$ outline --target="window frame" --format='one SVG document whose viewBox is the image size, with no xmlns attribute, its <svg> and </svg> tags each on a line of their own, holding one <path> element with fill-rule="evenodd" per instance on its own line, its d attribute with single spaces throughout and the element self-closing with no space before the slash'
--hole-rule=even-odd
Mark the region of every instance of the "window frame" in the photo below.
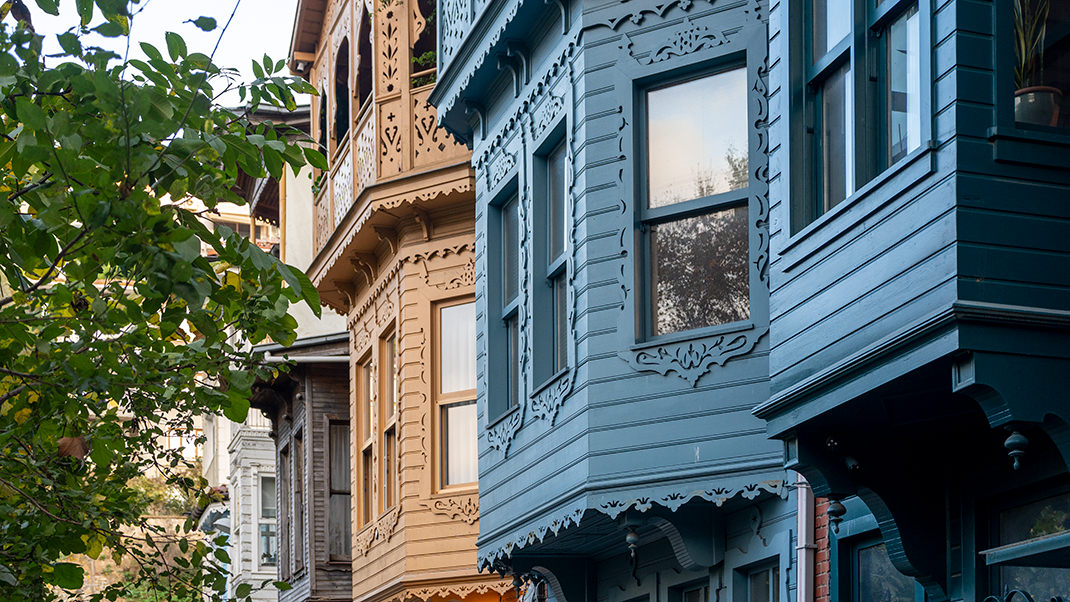
<svg viewBox="0 0 1070 602">
<path fill-rule="evenodd" d="M 837 531 L 829 533 L 829 559 L 833 577 L 830 581 L 830 593 L 831 599 L 857 602 L 858 578 L 857 564 L 858 550 L 885 542 L 879 530 L 877 521 L 861 499 L 854 495 L 842 501 L 847 511 Z M 914 585 L 914 602 L 925 602 L 925 588 L 915 580 Z"/>
<path fill-rule="evenodd" d="M 638 297 L 636 305 L 636 343 L 643 344 L 698 338 L 720 332 L 739 329 L 754 320 L 754 282 L 751 257 L 752 235 L 754 226 L 750 201 L 755 192 L 752 156 L 752 126 L 747 129 L 748 183 L 745 187 L 655 208 L 649 208 L 649 184 L 648 93 L 735 70 L 742 70 L 747 80 L 748 93 L 746 99 L 748 123 L 753 123 L 753 108 L 750 99 L 750 77 L 747 51 L 740 50 L 703 62 L 699 66 L 660 73 L 649 81 L 637 82 L 634 101 L 637 134 L 635 206 L 633 216 L 639 258 L 635 263 Z M 747 210 L 748 317 L 744 319 L 722 324 L 708 325 L 670 333 L 654 334 L 655 318 L 651 240 L 653 226 L 660 225 L 741 207 Z"/>
<path fill-rule="evenodd" d="M 469 304 L 476 305 L 475 295 L 467 294 L 459 296 L 447 297 L 431 301 L 430 306 L 432 329 L 432 398 L 432 430 L 436 443 L 433 447 L 435 451 L 433 455 L 432 486 L 434 492 L 475 489 L 477 481 L 461 483 L 447 483 L 446 475 L 447 463 L 446 437 L 443 428 L 444 424 L 443 413 L 449 406 L 465 404 L 476 404 L 478 387 L 465 390 L 443 393 L 441 385 L 442 381 L 441 367 L 442 351 L 441 327 L 442 323 L 441 313 L 442 309 Z M 478 314 L 475 318 L 478 323 Z"/>
<path fill-rule="evenodd" d="M 305 477 L 306 470 L 305 459 L 307 449 L 304 434 L 304 424 L 294 427 L 291 435 L 293 452 L 291 456 L 293 467 L 291 474 L 291 489 L 293 500 L 293 536 L 292 541 L 293 553 L 292 557 L 293 573 L 296 577 L 302 575 L 306 569 L 305 554 L 308 542 L 307 517 L 307 503 L 308 495 Z"/>
<path fill-rule="evenodd" d="M 269 567 L 277 569 L 279 565 L 280 547 L 278 522 L 281 515 L 279 511 L 279 498 L 278 479 L 276 474 L 264 472 L 257 475 L 257 481 L 256 490 L 258 498 L 257 509 L 257 527 L 255 536 L 256 540 L 255 548 L 257 561 L 256 565 L 258 569 L 262 570 Z M 275 527 L 275 562 L 265 562 L 262 534 L 262 528 L 268 525 Z M 275 484 L 275 516 L 270 518 L 264 516 L 263 496 L 265 479 L 271 479 Z"/>
<path fill-rule="evenodd" d="M 1040 483 L 1035 483 L 1022 487 L 1014 487 L 986 503 L 982 503 L 979 514 L 987 523 L 987 544 L 989 549 L 980 551 L 983 557 L 992 550 L 1031 541 L 1028 539 L 1006 544 L 1000 542 L 1001 515 L 1006 511 L 1030 505 L 1051 498 L 1070 495 L 1070 482 L 1063 480 L 1047 480 Z M 999 562 L 989 563 L 982 559 L 981 581 L 993 592 L 1003 591 L 1003 577 L 1001 569 L 1006 566 L 1014 566 L 1012 558 Z M 1027 553 L 1031 551 L 1023 547 L 1022 551 Z M 1039 567 L 1043 568 L 1063 568 L 1061 567 Z"/>
<path fill-rule="evenodd" d="M 572 249 L 569 233 L 571 207 L 568 145 L 570 141 L 566 133 L 565 120 L 561 119 L 549 134 L 545 136 L 533 154 L 533 196 L 536 200 L 532 208 L 535 227 L 532 240 L 533 270 L 532 281 L 541 284 L 533 287 L 533 322 L 537 326 L 532 329 L 535 391 L 540 390 L 566 372 L 571 364 L 571 335 L 568 322 L 568 296 L 569 261 Z M 551 194 L 551 160 L 560 151 L 563 156 L 562 207 L 563 219 L 560 225 L 562 240 L 561 252 L 556 256 L 552 256 L 553 223 L 554 219 Z M 564 329 L 559 331 L 558 294 L 556 287 L 563 279 L 565 302 Z M 559 344 L 564 351 L 564 357 L 559 357 Z M 548 349 L 551 353 L 539 353 Z M 547 328 L 538 327 L 545 324 Z"/>
<path fill-rule="evenodd" d="M 330 414 L 323 417 L 325 425 L 327 466 L 325 500 L 328 511 L 328 528 L 327 532 L 328 542 L 327 550 L 328 556 L 328 562 L 334 563 L 338 562 L 345 563 L 352 562 L 352 505 L 353 501 L 352 490 L 352 479 L 353 467 L 351 449 L 352 449 L 353 433 L 350 420 L 346 417 Z M 330 524 L 332 513 L 329 512 L 330 506 L 330 498 L 335 495 L 346 495 L 350 498 L 345 531 L 349 538 L 350 554 L 331 554 L 329 541 L 330 535 Z M 338 489 L 332 477 L 334 457 L 332 453 L 331 434 L 332 427 L 344 426 L 347 432 L 346 441 L 346 453 L 348 454 L 345 484 L 346 489 Z"/>
<path fill-rule="evenodd" d="M 522 366 L 524 351 L 520 342 L 519 324 L 521 305 L 524 296 L 522 284 L 526 275 L 522 269 L 524 248 L 519 235 L 526 226 L 521 220 L 521 205 L 523 199 L 515 172 L 497 192 L 488 209 L 487 248 L 499 251 L 487 253 L 487 320 L 486 335 L 488 339 L 489 355 L 488 386 L 486 412 L 486 427 L 491 428 L 519 409 L 523 395 L 524 381 Z M 504 238 L 505 210 L 511 204 L 515 207 L 518 227 L 517 254 L 518 265 L 515 297 L 506 302 L 504 285 L 507 267 L 504 255 Z M 510 325 L 516 321 L 516 347 L 515 352 L 510 337 Z M 516 382 L 512 382 L 512 374 L 516 374 Z M 479 317 L 477 308 L 477 330 L 479 323 Z"/>
<path fill-rule="evenodd" d="M 849 0 L 851 30 L 838 44 L 814 60 L 813 0 L 801 0 L 800 18 L 792 23 L 792 35 L 796 40 L 790 52 L 792 90 L 791 130 L 801 142 L 801 148 L 791 151 L 791 161 L 800 167 L 791 170 L 790 237 L 784 251 L 809 233 L 813 224 L 826 222 L 825 217 L 837 214 L 876 188 L 932 150 L 934 93 L 931 0 Z M 919 144 L 894 162 L 886 156 L 888 109 L 884 94 L 887 78 L 885 43 L 887 26 L 913 7 L 917 7 L 919 22 L 919 102 L 920 121 Z M 849 97 L 846 109 L 851 112 L 851 126 L 847 131 L 851 153 L 849 168 L 844 174 L 850 183 L 843 198 L 824 209 L 823 181 L 820 138 L 821 130 L 821 85 L 845 63 L 849 66 L 847 87 Z M 926 171 L 897 186 L 897 190 L 910 185 L 933 171 L 931 166 Z"/>
<path fill-rule="evenodd" d="M 279 449 L 278 455 L 279 479 L 276 485 L 278 489 L 277 493 L 281 508 L 277 508 L 279 548 L 278 562 L 280 578 L 285 581 L 290 580 L 293 576 L 293 571 L 291 563 L 291 548 L 293 521 L 291 509 L 293 505 L 293 501 L 291 497 L 293 477 L 291 464 L 292 454 L 291 442 L 288 436 L 286 441 Z"/>
<path fill-rule="evenodd" d="M 378 340 L 379 354 L 378 369 L 379 401 L 377 405 L 379 428 L 377 440 L 380 446 L 379 457 L 379 475 L 382 479 L 379 498 L 381 504 L 379 508 L 380 514 L 384 514 L 400 503 L 400 439 L 399 434 L 401 410 L 398 375 L 400 371 L 400 341 L 396 325 L 392 324 L 383 331 Z M 388 357 L 386 351 L 392 343 L 393 371 L 390 381 L 393 386 L 392 395 L 386 395 L 387 380 L 384 376 L 389 372 L 384 358 Z M 393 437 L 393 453 L 386 457 L 391 450 L 387 442 L 388 434 Z M 389 478 L 388 469 L 393 466 L 393 478 Z M 387 416 L 387 405 L 392 413 Z"/>
<path fill-rule="evenodd" d="M 356 389 L 357 402 L 355 412 L 359 429 L 354 430 L 360 462 L 358 466 L 350 466 L 357 473 L 360 486 L 360 505 L 357 515 L 356 529 L 360 529 L 375 521 L 376 509 L 374 480 L 375 466 L 375 445 L 378 435 L 378 426 L 376 420 L 376 406 L 378 398 L 376 391 L 375 366 L 372 349 L 368 351 L 356 364 L 356 377 L 359 383 Z M 369 473 L 365 456 L 371 456 L 371 469 Z M 363 436 L 366 429 L 367 437 Z"/>
</svg>

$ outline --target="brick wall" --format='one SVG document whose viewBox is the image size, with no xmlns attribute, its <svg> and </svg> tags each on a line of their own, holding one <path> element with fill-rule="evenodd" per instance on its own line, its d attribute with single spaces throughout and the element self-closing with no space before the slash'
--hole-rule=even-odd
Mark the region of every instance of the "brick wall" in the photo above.
<svg viewBox="0 0 1070 602">
<path fill-rule="evenodd" d="M 828 498 L 816 498 L 815 503 L 815 525 L 814 532 L 816 549 L 815 560 L 815 569 L 814 588 L 815 602 L 830 602 L 830 562 L 829 519 L 827 513 L 829 502 Z"/>
</svg>

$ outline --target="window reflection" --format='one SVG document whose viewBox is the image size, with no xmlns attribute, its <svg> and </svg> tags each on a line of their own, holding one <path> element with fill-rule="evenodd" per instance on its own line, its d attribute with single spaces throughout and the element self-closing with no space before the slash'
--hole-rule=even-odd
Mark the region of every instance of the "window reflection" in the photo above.
<svg viewBox="0 0 1070 602">
<path fill-rule="evenodd" d="M 1070 127 L 1070 99 L 1066 93 L 1070 88 L 1070 2 L 1046 0 L 1012 0 L 1013 27 L 1011 32 L 1014 51 L 1014 77 L 1015 89 L 1014 106 L 1015 118 L 1018 123 L 1063 128 Z"/>
<path fill-rule="evenodd" d="M 441 339 L 440 358 L 440 393 L 452 393 L 476 388 L 476 319 L 474 302 L 440 308 L 440 335 Z"/>
<path fill-rule="evenodd" d="M 857 553 L 856 577 L 857 581 L 856 588 L 857 602 L 914 602 L 914 583 L 913 579 L 901 573 L 893 566 L 883 543 L 858 548 Z"/>
<path fill-rule="evenodd" d="M 653 323 L 655 336 L 741 320 L 749 318 L 749 289 L 747 208 L 738 207 L 708 214 L 651 226 L 651 272 Z"/>
<path fill-rule="evenodd" d="M 814 0 L 812 4 L 813 30 L 813 42 L 812 55 L 815 61 L 822 57 L 848 35 L 851 29 L 851 0 Z"/>
<path fill-rule="evenodd" d="M 887 43 L 887 72 L 886 101 L 888 109 L 887 132 L 888 147 L 887 152 L 887 166 L 892 164 L 920 146 L 921 113 L 920 104 L 920 63 L 919 20 L 918 8 L 914 6 L 894 21 L 888 28 Z"/>
<path fill-rule="evenodd" d="M 745 68 L 732 70 L 647 92 L 648 184 L 648 208 L 657 208 L 742 188 L 748 186 L 747 90 Z"/>
<path fill-rule="evenodd" d="M 820 111 L 821 126 L 820 130 L 822 193 L 822 213 L 827 211 L 846 198 L 853 188 L 852 173 L 852 156 L 851 139 L 849 135 L 851 120 L 848 83 L 850 79 L 850 70 L 847 64 L 829 76 L 822 85 Z"/>
</svg>

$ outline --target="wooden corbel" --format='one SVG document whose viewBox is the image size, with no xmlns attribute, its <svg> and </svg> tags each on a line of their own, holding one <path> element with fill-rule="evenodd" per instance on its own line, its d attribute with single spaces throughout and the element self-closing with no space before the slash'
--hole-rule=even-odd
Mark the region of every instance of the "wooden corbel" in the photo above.
<svg viewBox="0 0 1070 602">
<path fill-rule="evenodd" d="M 514 86 L 514 98 L 518 98 L 521 90 L 522 85 L 521 81 L 522 75 L 522 68 L 518 68 L 515 57 L 511 56 L 507 52 L 497 55 L 497 67 L 499 70 L 508 69 L 512 75 Z"/>
<path fill-rule="evenodd" d="M 369 287 L 374 285 L 377 275 L 377 260 L 374 254 L 364 253 L 355 253 L 350 256 L 350 262 L 357 271 L 366 278 Z"/>
<path fill-rule="evenodd" d="M 391 256 L 392 255 L 396 254 L 398 247 L 397 232 L 393 227 L 375 226 L 373 228 L 380 240 L 385 242 L 388 244 Z"/>
<path fill-rule="evenodd" d="M 351 281 L 345 280 L 333 280 L 332 283 L 335 287 L 343 296 L 345 300 L 347 310 L 352 307 L 355 300 L 356 292 L 356 288 Z"/>
<path fill-rule="evenodd" d="M 522 42 L 515 40 L 510 40 L 506 42 L 506 56 L 514 59 L 520 63 L 522 82 L 525 85 L 530 82 L 530 68 L 529 53 L 527 47 Z"/>
<path fill-rule="evenodd" d="M 486 121 L 484 108 L 479 103 L 465 99 L 463 105 L 465 112 L 465 119 L 469 126 L 475 133 L 477 137 L 481 139 L 484 133 L 484 126 Z"/>
<path fill-rule="evenodd" d="M 410 206 L 415 216 L 416 223 L 421 226 L 423 237 L 425 242 L 430 241 L 432 237 L 431 222 L 428 211 L 414 203 Z"/>
<path fill-rule="evenodd" d="M 568 4 L 568 0 L 544 0 L 544 3 L 548 5 L 553 4 L 557 6 L 561 14 L 562 24 L 562 34 L 567 34 L 570 28 L 570 17 Z"/>
</svg>

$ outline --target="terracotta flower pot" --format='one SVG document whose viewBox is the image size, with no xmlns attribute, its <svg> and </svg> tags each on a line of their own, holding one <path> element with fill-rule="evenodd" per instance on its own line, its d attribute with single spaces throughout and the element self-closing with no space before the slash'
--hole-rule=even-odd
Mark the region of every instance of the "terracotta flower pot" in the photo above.
<svg viewBox="0 0 1070 602">
<path fill-rule="evenodd" d="M 1031 86 L 1015 91 L 1015 122 L 1051 126 L 1058 126 L 1060 107 L 1063 94 L 1058 88 L 1047 86 Z"/>
</svg>

